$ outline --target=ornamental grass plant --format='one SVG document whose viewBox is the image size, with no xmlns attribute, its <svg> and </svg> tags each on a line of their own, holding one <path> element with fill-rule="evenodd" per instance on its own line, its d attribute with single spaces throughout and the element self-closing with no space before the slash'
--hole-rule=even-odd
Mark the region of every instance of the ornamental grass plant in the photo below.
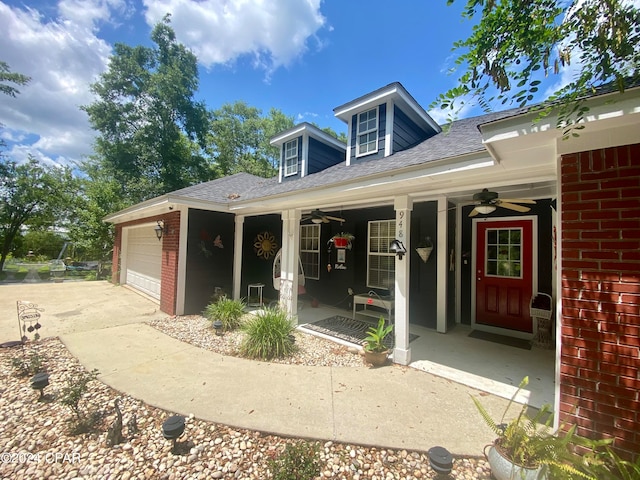
<svg viewBox="0 0 640 480">
<path fill-rule="evenodd" d="M 234 300 L 223 296 L 216 301 L 208 304 L 203 312 L 203 316 L 213 323 L 217 320 L 221 320 L 223 330 L 228 331 L 234 330 L 240 327 L 241 319 L 245 312 L 244 313 L 245 304 L 243 300 Z"/>
<path fill-rule="evenodd" d="M 288 317 L 287 313 L 277 308 L 265 308 L 243 324 L 242 329 L 246 335 L 240 347 L 240 352 L 242 356 L 249 358 L 263 360 L 286 357 L 296 352 L 295 338 L 292 334 L 296 327 Z"/>
</svg>

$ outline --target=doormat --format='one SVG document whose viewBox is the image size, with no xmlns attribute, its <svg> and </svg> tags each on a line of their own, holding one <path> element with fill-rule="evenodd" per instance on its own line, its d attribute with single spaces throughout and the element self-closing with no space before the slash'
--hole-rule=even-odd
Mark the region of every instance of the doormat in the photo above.
<svg viewBox="0 0 640 480">
<path fill-rule="evenodd" d="M 369 328 L 376 325 L 365 321 L 342 316 L 334 316 L 317 322 L 301 325 L 302 328 L 320 333 L 347 341 L 354 344 L 363 345 Z M 393 335 L 388 335 L 383 343 L 392 349 L 394 340 Z M 410 342 L 420 337 L 411 333 L 408 338 Z"/>
<path fill-rule="evenodd" d="M 514 347 L 529 350 L 531 350 L 531 341 L 529 340 L 511 337 L 477 330 L 473 330 L 468 336 L 471 338 L 479 339 Z"/>
</svg>

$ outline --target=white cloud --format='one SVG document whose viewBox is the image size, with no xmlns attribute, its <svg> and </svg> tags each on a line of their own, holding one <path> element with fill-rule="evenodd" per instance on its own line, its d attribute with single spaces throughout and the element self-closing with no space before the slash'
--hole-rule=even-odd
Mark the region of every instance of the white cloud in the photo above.
<svg viewBox="0 0 640 480">
<path fill-rule="evenodd" d="M 93 101 L 88 87 L 106 67 L 112 47 L 95 35 L 95 21 L 108 19 L 105 8 L 106 3 L 94 2 L 82 2 L 88 8 L 84 10 L 76 4 L 65 0 L 60 5 L 60 16 L 55 19 L 47 19 L 38 11 L 32 8 L 15 8 L 0 2 L 0 22 L 3 26 L 3 33 L 0 37 L 0 49 L 3 53 L 2 60 L 8 63 L 12 71 L 31 76 L 29 85 L 19 87 L 20 93 L 16 98 L 4 97 L 0 105 L 0 121 L 10 132 L 11 137 L 17 139 L 29 133 L 29 138 L 38 137 L 31 145 L 16 145 L 8 153 L 19 156 L 29 149 L 33 156 L 67 162 L 78 159 L 92 152 L 93 131 L 89 128 L 86 114 L 78 108 Z"/>
<path fill-rule="evenodd" d="M 282 66 L 286 66 L 305 52 L 308 48 L 309 39 L 315 38 L 316 32 L 325 25 L 326 20 L 320 12 L 320 0 L 204 0 L 200 1 L 182 0 L 142 0 L 147 8 L 146 19 L 149 25 L 153 26 L 168 13 L 172 14 L 171 21 L 178 39 L 193 51 L 203 65 L 210 67 L 215 64 L 229 64 L 244 55 L 252 56 L 256 65 L 269 73 Z M 317 48 L 321 48 L 321 42 L 316 41 Z"/>
</svg>

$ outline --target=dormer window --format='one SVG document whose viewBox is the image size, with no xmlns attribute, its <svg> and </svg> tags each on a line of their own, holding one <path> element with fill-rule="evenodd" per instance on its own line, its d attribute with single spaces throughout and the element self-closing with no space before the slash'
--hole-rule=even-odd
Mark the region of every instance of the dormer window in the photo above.
<svg viewBox="0 0 640 480">
<path fill-rule="evenodd" d="M 357 156 L 365 155 L 377 152 L 378 148 L 378 107 L 359 114 L 358 113 L 357 126 Z"/>
<path fill-rule="evenodd" d="M 294 139 L 285 143 L 284 152 L 285 150 L 284 159 L 284 172 L 286 176 L 296 175 L 298 172 L 298 139 Z"/>
</svg>

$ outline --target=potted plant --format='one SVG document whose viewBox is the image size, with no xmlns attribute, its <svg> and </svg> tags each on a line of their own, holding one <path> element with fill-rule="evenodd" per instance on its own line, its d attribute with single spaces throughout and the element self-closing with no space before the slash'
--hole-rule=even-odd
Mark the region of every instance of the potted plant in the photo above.
<svg viewBox="0 0 640 480">
<path fill-rule="evenodd" d="M 375 366 L 381 366 L 386 363 L 389 352 L 389 348 L 384 342 L 386 338 L 391 332 L 393 328 L 393 325 L 386 325 L 384 317 L 380 317 L 377 326 L 371 326 L 368 330 L 363 349 L 365 361 Z"/>
<path fill-rule="evenodd" d="M 589 440 L 575 435 L 575 425 L 564 432 L 561 426 L 557 431 L 552 428 L 553 417 L 549 405 L 545 405 L 532 417 L 527 414 L 528 404 L 522 405 L 516 417 L 505 424 L 504 420 L 519 391 L 528 384 L 528 377 L 525 377 L 510 400 L 499 423 L 495 421 L 476 397 L 471 396 L 484 421 L 497 436 L 495 441 L 485 447 L 485 455 L 490 465 L 493 477 L 497 480 L 545 480 L 551 478 L 592 478 L 576 468 L 581 462 L 581 456 L 573 452 L 573 447 L 577 445 L 587 449 L 592 449 L 603 442 Z"/>
<path fill-rule="evenodd" d="M 418 254 L 425 264 L 429 258 L 431 253 L 433 250 L 433 244 L 430 237 L 426 237 L 425 241 L 421 241 L 415 249 Z"/>
<path fill-rule="evenodd" d="M 348 232 L 340 232 L 332 237 L 329 241 L 329 243 L 334 245 L 335 248 L 352 249 L 352 244 L 351 242 L 355 239 L 354 235 Z"/>
</svg>

